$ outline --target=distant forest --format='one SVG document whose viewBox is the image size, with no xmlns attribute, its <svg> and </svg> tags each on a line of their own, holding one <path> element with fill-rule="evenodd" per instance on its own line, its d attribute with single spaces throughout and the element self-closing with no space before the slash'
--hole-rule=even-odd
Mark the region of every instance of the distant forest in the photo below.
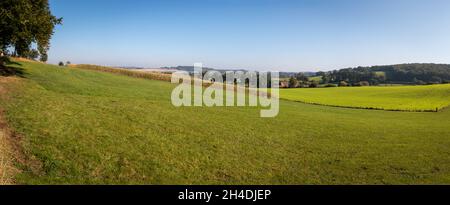
<svg viewBox="0 0 450 205">
<path fill-rule="evenodd" d="M 321 83 L 325 84 L 330 83 L 345 84 L 351 85 L 358 84 L 362 82 L 373 85 L 389 83 L 410 84 L 431 84 L 450 83 L 450 64 L 400 64 L 398 65 L 390 65 L 366 67 L 348 68 L 326 72 L 318 72 L 317 75 L 322 77 Z"/>
</svg>

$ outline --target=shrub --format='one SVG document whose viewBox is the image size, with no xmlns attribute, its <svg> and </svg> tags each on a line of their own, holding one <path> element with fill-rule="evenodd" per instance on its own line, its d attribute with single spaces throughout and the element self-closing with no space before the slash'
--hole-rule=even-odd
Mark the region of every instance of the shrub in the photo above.
<svg viewBox="0 0 450 205">
<path fill-rule="evenodd" d="M 362 81 L 358 83 L 361 85 L 359 86 L 370 86 L 370 83 L 367 81 Z"/>
<path fill-rule="evenodd" d="M 327 84 L 323 87 L 337 87 L 337 85 L 335 84 Z"/>
<path fill-rule="evenodd" d="M 339 87 L 344 87 L 348 86 L 348 83 L 346 81 L 342 81 L 340 82 L 339 83 Z"/>
<path fill-rule="evenodd" d="M 317 88 L 318 87 L 318 83 L 314 81 L 312 81 L 309 85 L 310 88 Z"/>
<path fill-rule="evenodd" d="M 427 83 L 421 80 L 415 80 L 415 84 L 418 85 L 426 85 Z"/>
</svg>

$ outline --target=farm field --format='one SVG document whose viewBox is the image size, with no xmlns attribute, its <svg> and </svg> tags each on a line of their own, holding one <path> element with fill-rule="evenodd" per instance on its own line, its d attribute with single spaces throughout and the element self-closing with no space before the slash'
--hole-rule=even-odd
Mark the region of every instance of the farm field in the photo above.
<svg viewBox="0 0 450 205">
<path fill-rule="evenodd" d="M 352 94 L 359 92 L 372 99 L 383 108 L 430 109 L 436 106 L 445 107 L 449 101 L 449 86 L 387 88 L 392 90 L 386 97 L 382 97 L 382 90 L 363 88 L 295 89 L 281 90 L 281 97 L 288 99 L 280 101 L 280 114 L 275 118 L 260 118 L 258 107 L 173 107 L 170 100 L 170 94 L 175 85 L 167 82 L 136 78 L 108 73 L 29 62 L 20 62 L 25 72 L 25 77 L 11 81 L 0 81 L 0 88 L 5 91 L 0 94 L 0 107 L 9 125 L 20 138 L 21 158 L 16 163 L 20 172 L 13 178 L 17 184 L 450 184 L 450 110 L 446 109 L 436 113 L 426 112 L 394 112 L 321 106 L 294 102 L 298 96 L 310 96 L 323 102 L 332 99 L 340 103 L 364 103 L 364 97 L 354 99 Z M 331 91 L 353 97 L 349 99 L 329 96 Z M 396 96 L 400 96 L 396 102 L 388 103 Z M 429 101 L 416 100 L 426 97 Z"/>
<path fill-rule="evenodd" d="M 312 81 L 318 82 L 322 81 L 322 77 L 320 76 L 315 76 L 307 78 Z"/>
<path fill-rule="evenodd" d="M 403 86 L 363 87 L 342 87 L 332 88 L 310 89 L 304 89 L 300 88 L 294 89 L 280 89 L 280 98 L 288 100 L 297 101 L 307 103 L 325 105 L 345 107 L 363 108 L 372 109 L 410 111 L 434 111 L 442 109 L 450 105 L 450 84 L 441 84 L 439 85 L 415 86 Z"/>
</svg>

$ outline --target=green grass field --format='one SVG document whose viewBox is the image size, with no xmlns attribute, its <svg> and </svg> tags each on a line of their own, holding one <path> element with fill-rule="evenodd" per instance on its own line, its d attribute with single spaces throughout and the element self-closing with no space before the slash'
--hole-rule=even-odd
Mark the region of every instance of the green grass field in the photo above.
<svg viewBox="0 0 450 205">
<path fill-rule="evenodd" d="M 419 86 L 397 86 L 375 87 L 344 87 L 320 89 L 280 89 L 280 98 L 288 100 L 297 101 L 307 103 L 325 105 L 347 107 L 374 109 L 409 111 L 434 111 L 442 109 L 446 107 L 450 104 L 450 84 L 443 84 L 439 85 Z"/>
<path fill-rule="evenodd" d="M 21 172 L 15 176 L 16 183 L 21 184 L 450 184 L 450 110 L 444 110 L 436 113 L 420 112 L 394 112 L 321 106 L 281 100 L 280 113 L 276 118 L 259 118 L 259 107 L 186 107 L 176 108 L 171 105 L 170 94 L 175 85 L 166 82 L 135 78 L 108 73 L 70 68 L 65 68 L 37 63 L 21 62 L 26 73 L 24 78 L 8 83 L 0 80 L 0 86 L 9 91 L 0 96 L 0 105 L 11 128 L 21 136 L 20 144 L 25 160 L 16 163 Z M 440 99 L 441 87 L 427 87 L 428 97 Z M 307 92 L 334 90 L 330 89 L 303 89 Z M 417 95 L 424 96 L 423 92 L 419 90 Z M 411 92 L 403 95 L 411 97 Z"/>
<path fill-rule="evenodd" d="M 314 81 L 320 83 L 322 80 L 322 76 L 315 76 L 307 78 L 311 81 Z"/>
</svg>

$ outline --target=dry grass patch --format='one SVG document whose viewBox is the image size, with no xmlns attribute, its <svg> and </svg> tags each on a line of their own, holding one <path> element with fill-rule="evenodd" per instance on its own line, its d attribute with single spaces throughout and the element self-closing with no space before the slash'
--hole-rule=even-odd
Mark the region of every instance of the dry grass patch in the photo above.
<svg viewBox="0 0 450 205">
<path fill-rule="evenodd" d="M 37 63 L 46 64 L 43 62 L 31 59 L 20 57 L 11 57 L 12 60 L 22 62 L 28 62 Z"/>
<path fill-rule="evenodd" d="M 120 68 L 115 68 L 102 66 L 92 65 L 82 64 L 78 64 L 80 65 L 70 65 L 70 67 L 74 67 L 84 69 L 99 71 L 112 73 L 124 75 L 132 77 L 150 79 L 152 80 L 171 81 L 171 74 L 168 74 L 156 72 L 144 72 L 134 71 L 126 69 Z"/>
<path fill-rule="evenodd" d="M 12 150 L 11 137 L 11 133 L 7 127 L 7 126 L 2 116 L 0 116 L 0 185 L 5 185 L 14 184 L 14 179 L 13 177 L 18 171 L 13 164 L 14 160 L 14 155 Z M 1 115 L 1 111 L 0 110 L 0 115 Z"/>
<path fill-rule="evenodd" d="M 3 112 L 4 111 L 0 110 L 0 185 L 6 185 L 14 183 L 13 176 L 17 169 L 13 165 L 13 155 L 11 151 L 11 145 L 9 140 L 10 136 L 10 133 L 6 123 L 3 117 Z M 0 100 L 5 100 L 6 96 L 7 88 L 5 87 L 6 83 L 11 83 L 17 80 L 11 77 L 0 77 Z"/>
</svg>

